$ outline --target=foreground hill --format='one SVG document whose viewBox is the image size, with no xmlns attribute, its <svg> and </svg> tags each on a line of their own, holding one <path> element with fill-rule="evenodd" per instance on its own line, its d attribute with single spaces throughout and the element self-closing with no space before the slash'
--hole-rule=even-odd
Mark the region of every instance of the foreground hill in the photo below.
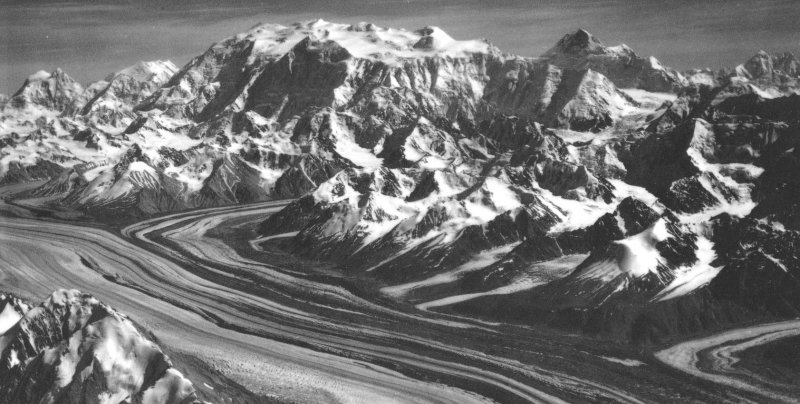
<svg viewBox="0 0 800 404">
<path fill-rule="evenodd" d="M 114 403 L 173 404 L 198 402 L 191 382 L 173 367 L 169 359 L 154 343 L 143 336 L 140 330 L 128 318 L 89 295 L 73 290 L 58 290 L 37 306 L 30 306 L 11 295 L 0 295 L 0 403 L 41 402 L 88 403 L 93 402 Z"/>
</svg>

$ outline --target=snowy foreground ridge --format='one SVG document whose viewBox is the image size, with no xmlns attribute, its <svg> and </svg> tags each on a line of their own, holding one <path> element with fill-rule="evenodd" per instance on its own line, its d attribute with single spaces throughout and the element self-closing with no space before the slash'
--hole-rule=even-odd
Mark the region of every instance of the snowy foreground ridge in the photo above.
<svg viewBox="0 0 800 404">
<path fill-rule="evenodd" d="M 12 296 L 0 295 L 3 308 L 0 314 L 0 350 L 2 354 L 0 372 L 0 388 L 5 402 L 58 402 L 62 400 L 73 402 L 137 402 L 145 404 L 172 403 L 189 403 L 196 399 L 192 383 L 173 368 L 169 360 L 154 343 L 146 339 L 127 318 L 90 296 L 74 290 L 58 290 L 38 306 L 31 307 Z"/>
</svg>

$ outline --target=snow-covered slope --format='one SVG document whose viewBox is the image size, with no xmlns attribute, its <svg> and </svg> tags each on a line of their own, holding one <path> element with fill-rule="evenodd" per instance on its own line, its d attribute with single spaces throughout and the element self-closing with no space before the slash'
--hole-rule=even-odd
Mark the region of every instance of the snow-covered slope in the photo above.
<svg viewBox="0 0 800 404">
<path fill-rule="evenodd" d="M 159 183 L 176 183 L 158 189 L 181 189 L 179 198 L 169 192 L 150 208 L 136 211 L 146 215 L 166 210 L 302 195 L 346 167 L 375 168 L 401 138 L 414 147 L 403 147 L 403 152 L 440 166 L 455 156 L 426 157 L 439 141 L 414 141 L 426 137 L 410 129 L 416 125 L 451 131 L 461 143 L 477 134 L 474 129 L 457 127 L 460 121 L 476 124 L 506 114 L 564 128 L 599 131 L 641 111 L 641 105 L 597 71 L 566 69 L 539 59 L 505 55 L 484 40 L 456 40 L 435 26 L 413 31 L 383 28 L 370 24 L 343 25 L 319 20 L 284 26 L 266 23 L 216 44 L 179 70 L 169 62 L 145 62 L 129 67 L 83 89 L 63 72 L 34 74 L 6 106 L 0 121 L 0 135 L 5 140 L 0 151 L 0 176 L 6 182 L 61 177 L 36 193 L 50 196 L 88 187 L 83 197 L 66 196 L 62 204 L 88 211 L 101 198 L 104 206 L 126 209 L 142 190 L 138 181 L 132 183 L 97 166 L 113 167 L 128 154 L 142 152 Z"/>
<path fill-rule="evenodd" d="M 168 357 L 128 319 L 91 296 L 72 290 L 58 290 L 38 306 L 30 307 L 11 296 L 2 296 L 0 318 L 0 402 L 44 402 L 165 403 L 190 403 L 198 401 L 192 383 L 173 367 Z"/>
<path fill-rule="evenodd" d="M 18 91 L 8 101 L 4 108 L 8 110 L 14 109 L 24 111 L 38 110 L 43 111 L 51 110 L 58 113 L 63 110 L 75 100 L 83 95 L 85 89 L 77 82 L 60 69 L 51 72 L 39 71 L 29 76 Z"/>
<path fill-rule="evenodd" d="M 796 93 L 797 79 L 800 78 L 800 66 L 796 57 L 792 52 L 786 52 L 773 55 L 762 50 L 744 63 L 735 67 L 732 78 L 736 82 L 752 83 L 771 97 L 788 93 Z"/>
<path fill-rule="evenodd" d="M 793 97 L 768 96 L 759 88 L 709 73 L 709 81 L 695 82 L 649 58 L 640 58 L 626 46 L 606 47 L 583 30 L 566 37 L 540 59 L 506 58 L 484 87 L 482 100 L 495 109 L 492 115 L 479 108 L 471 116 L 417 119 L 382 136 L 373 152 L 381 161 L 367 160 L 338 174 L 260 225 L 262 235 L 298 233 L 286 245 L 296 253 L 336 262 L 351 274 L 379 279 L 387 296 L 412 302 L 419 308 L 534 322 L 544 321 L 594 332 L 626 333 L 635 340 L 643 341 L 738 320 L 731 306 L 764 313 L 755 300 L 742 300 L 723 294 L 721 284 L 748 277 L 727 249 L 751 251 L 753 244 L 731 245 L 736 236 L 719 231 L 721 213 L 750 227 L 749 217 L 761 218 L 766 227 L 794 226 L 794 181 L 782 173 L 792 172 L 797 121 Z M 681 310 L 696 311 L 697 301 L 712 302 L 701 320 L 679 318 Z M 783 265 L 791 261 L 784 253 L 767 255 Z M 784 313 L 773 306 L 769 315 Z"/>
<path fill-rule="evenodd" d="M 73 106 L 81 109 L 76 114 L 87 117 L 93 126 L 128 127 L 137 117 L 133 112 L 133 107 L 150 95 L 170 79 L 178 69 L 171 61 L 154 61 L 152 62 L 141 62 L 111 75 L 101 82 L 92 85 L 100 88 L 93 97 L 81 105 L 77 103 Z M 73 111 L 67 111 L 68 114 Z"/>
</svg>

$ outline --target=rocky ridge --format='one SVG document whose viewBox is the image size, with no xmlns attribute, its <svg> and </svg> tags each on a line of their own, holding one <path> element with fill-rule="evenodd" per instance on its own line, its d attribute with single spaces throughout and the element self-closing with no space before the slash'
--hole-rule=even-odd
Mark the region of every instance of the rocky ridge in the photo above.
<svg viewBox="0 0 800 404">
<path fill-rule="evenodd" d="M 12 295 L 1 295 L 0 328 L 0 402 L 131 403 L 191 403 L 198 402 L 191 382 L 173 367 L 168 357 L 135 326 L 128 318 L 89 295 L 73 290 L 58 290 L 37 306 L 31 307 Z"/>
<path fill-rule="evenodd" d="M 3 108 L 0 131 L 3 141 L 0 176 L 5 183 L 51 178 L 36 196 L 95 213 L 125 211 L 144 216 L 167 210 L 261 200 L 269 197 L 299 197 L 343 169 L 375 167 L 384 147 L 425 120 L 437 131 L 460 131 L 460 137 L 473 138 L 477 130 L 453 128 L 460 122 L 480 123 L 504 116 L 537 121 L 553 127 L 599 131 L 614 125 L 622 116 L 638 111 L 639 104 L 599 72 L 585 67 L 551 63 L 545 58 L 527 58 L 504 54 L 484 40 L 458 41 L 434 26 L 415 31 L 387 29 L 368 24 L 344 25 L 318 20 L 286 26 L 264 24 L 212 46 L 179 70 L 169 62 L 140 63 L 83 88 L 63 72 L 33 74 Z M 129 182 L 123 172 L 131 155 L 154 171 L 149 180 Z M 593 68 L 622 62 L 612 59 L 592 64 Z M 158 202 L 145 194 L 163 195 Z"/>
</svg>

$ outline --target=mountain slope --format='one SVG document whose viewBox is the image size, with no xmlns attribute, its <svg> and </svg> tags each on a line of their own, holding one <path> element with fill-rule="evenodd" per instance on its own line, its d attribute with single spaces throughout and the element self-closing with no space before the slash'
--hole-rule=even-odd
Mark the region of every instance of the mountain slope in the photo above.
<svg viewBox="0 0 800 404">
<path fill-rule="evenodd" d="M 678 91 L 687 84 L 685 78 L 679 73 L 662 65 L 656 58 L 651 56 L 646 58 L 638 56 L 631 48 L 626 45 L 607 47 L 587 31 L 581 29 L 573 33 L 566 35 L 553 47 L 541 56 L 554 65 L 564 68 L 578 70 L 589 69 L 599 72 L 621 87 L 641 89 L 656 92 L 669 92 Z"/>
<path fill-rule="evenodd" d="M 30 307 L 11 296 L 3 296 L 0 329 L 0 402 L 36 402 L 179 403 L 198 402 L 192 384 L 173 368 L 169 360 L 154 343 L 146 339 L 130 320 L 90 296 L 74 290 L 59 290 L 38 306 Z"/>
<path fill-rule="evenodd" d="M 36 194 L 52 196 L 48 199 L 87 211 L 97 204 L 92 199 L 68 197 L 61 202 L 52 192 L 72 190 L 64 181 L 101 186 L 94 176 L 86 176 L 88 166 L 115 164 L 126 155 L 142 148 L 147 164 L 162 177 L 173 177 L 179 185 L 162 187 L 168 195 L 182 184 L 180 201 L 156 203 L 146 214 L 187 207 L 208 206 L 269 198 L 299 196 L 346 167 L 364 167 L 378 161 L 369 156 L 388 153 L 382 149 L 422 119 L 454 131 L 459 121 L 491 121 L 501 113 L 565 128 L 600 131 L 638 110 L 639 104 L 596 71 L 563 69 L 540 60 L 503 54 L 485 41 L 458 41 L 434 26 L 414 31 L 381 28 L 371 24 L 341 25 L 318 20 L 286 26 L 265 24 L 220 42 L 179 70 L 168 62 L 145 62 L 123 70 L 83 89 L 62 73 L 35 76 L 6 107 L 2 120 L 7 123 L 1 134 L 10 139 L 2 152 L 5 164 L 0 172 L 6 182 L 51 177 L 63 166 L 74 171 L 63 175 L 60 185 L 50 184 Z M 229 176 L 233 196 L 210 177 L 218 164 L 234 164 L 237 174 Z M 18 107 L 26 103 L 46 109 L 35 122 L 25 120 Z M 130 205 L 129 199 L 108 198 L 104 206 L 122 211 Z M 41 94 L 42 80 L 53 82 L 56 100 Z M 472 138 L 476 131 L 466 128 L 458 137 Z M 175 200 L 174 194 L 160 199 Z"/>
</svg>

